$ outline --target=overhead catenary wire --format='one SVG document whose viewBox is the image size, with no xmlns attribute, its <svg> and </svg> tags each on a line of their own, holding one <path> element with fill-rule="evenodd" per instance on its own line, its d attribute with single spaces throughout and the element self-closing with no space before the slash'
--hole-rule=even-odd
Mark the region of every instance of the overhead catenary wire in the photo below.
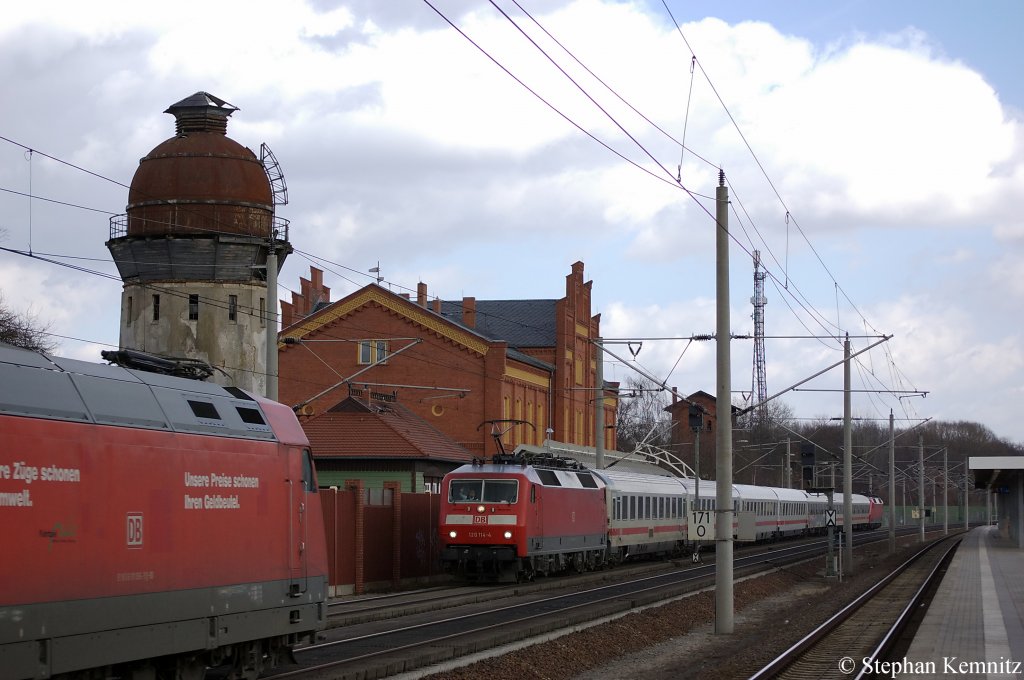
<svg viewBox="0 0 1024 680">
<path fill-rule="evenodd" d="M 701 70 L 705 77 L 706 78 L 707 78 L 707 74 L 704 70 L 703 66 L 699 64 L 696 59 L 696 56 L 693 56 L 691 63 L 691 70 L 695 65 L 700 66 Z M 788 288 L 789 281 L 788 278 L 788 266 L 785 271 L 786 271 L 784 279 L 783 288 L 784 290 Z M 787 257 L 788 255 L 788 229 L 787 231 Z M 764 170 L 764 166 L 761 166 L 762 171 L 766 176 L 767 174 Z M 847 300 L 849 300 L 848 295 L 847 297 L 844 290 L 843 292 L 843 296 L 847 298 Z M 838 291 L 839 289 L 838 282 L 834 282 Z M 787 225 L 788 223 L 788 217 L 789 213 L 788 210 L 786 214 L 787 216 Z M 642 168 L 642 166 L 637 166 L 646 171 L 648 170 L 646 168 Z M 71 167 L 77 167 L 72 164 L 68 164 L 73 166 Z M 894 372 L 898 375 L 898 370 Z M 691 89 L 692 87 L 692 78 L 691 80 Z M 719 99 L 721 102 L 721 98 L 719 95 Z M 519 3 L 516 3 L 517 6 L 519 6 Z M 681 146 L 681 148 L 686 148 L 683 146 Z M 274 310 L 275 315 L 276 314 L 276 310 Z M 773 274 L 773 279 L 775 279 L 774 275 Z M 735 125 L 735 120 L 733 120 L 733 121 Z M 684 136 L 684 142 L 685 140 L 685 134 Z M 746 143 L 746 141 L 744 138 L 744 142 Z M 776 190 L 776 194 L 778 195 L 778 193 Z M 806 240 L 806 235 L 804 235 L 804 236 Z M 829 336 L 832 337 L 837 337 L 835 336 Z M 774 184 L 773 186 L 772 184 L 773 188 L 774 190 Z M 94 173 L 89 173 L 92 174 L 96 174 Z M 717 92 L 716 90 L 716 94 L 717 96 Z M 749 145 L 748 143 L 748 147 L 749 149 Z M 660 178 L 658 179 L 662 179 L 664 178 Z M 769 181 L 770 183 L 770 179 L 769 177 Z M 820 261 L 820 257 L 819 255 L 819 259 Z M 866 320 L 865 318 L 865 322 L 866 324 Z M 597 141 L 596 138 L 595 141 Z M 123 183 L 122 186 L 124 186 Z M 752 221 L 751 224 L 753 224 Z M 801 232 L 802 234 L 802 229 Z M 827 267 L 826 270 L 827 272 Z M 803 305 L 798 305 L 801 306 Z"/>
</svg>

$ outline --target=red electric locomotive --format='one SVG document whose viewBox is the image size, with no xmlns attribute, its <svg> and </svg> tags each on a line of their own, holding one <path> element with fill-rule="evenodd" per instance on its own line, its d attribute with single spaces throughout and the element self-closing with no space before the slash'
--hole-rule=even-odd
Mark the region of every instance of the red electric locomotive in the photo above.
<svg viewBox="0 0 1024 680">
<path fill-rule="evenodd" d="M 606 558 L 607 512 L 603 481 L 573 460 L 555 457 L 531 458 L 529 466 L 522 455 L 497 454 L 491 463 L 480 462 L 463 466 L 446 475 L 441 489 L 442 499 L 439 528 L 444 547 L 441 558 L 447 569 L 465 578 L 518 581 L 571 568 L 582 570 L 601 566 Z"/>
<path fill-rule="evenodd" d="M 882 525 L 884 510 L 884 505 L 883 500 L 875 496 L 868 496 L 869 505 L 869 509 L 866 529 L 879 529 Z"/>
<path fill-rule="evenodd" d="M 679 554 L 694 547 L 689 543 L 686 511 L 697 490 L 693 479 L 654 473 L 586 469 L 579 461 L 524 447 L 511 455 L 500 451 L 490 463 L 477 462 L 461 467 L 445 476 L 439 529 L 442 546 L 441 561 L 449 571 L 468 579 L 518 580 L 569 569 L 588 570 L 642 556 Z M 733 484 L 732 493 L 736 516 L 732 532 L 742 540 L 759 541 L 825 531 L 826 496 L 801 490 Z M 881 524 L 883 505 L 880 498 L 853 494 L 853 529 L 875 528 Z M 699 499 L 701 509 L 714 510 L 716 482 L 704 479 L 705 495 Z M 842 527 L 842 494 L 834 498 Z M 749 523 L 749 530 L 739 531 L 739 518 Z"/>
<path fill-rule="evenodd" d="M 252 678 L 287 655 L 291 647 L 324 626 L 327 564 L 321 509 L 308 441 L 290 408 L 237 390 L 187 379 L 47 356 L 0 344 L 0 514 L 4 559 L 0 560 L 0 678 L 91 677 L 160 677 L 201 678 L 207 666 L 229 665 L 229 678 Z"/>
</svg>

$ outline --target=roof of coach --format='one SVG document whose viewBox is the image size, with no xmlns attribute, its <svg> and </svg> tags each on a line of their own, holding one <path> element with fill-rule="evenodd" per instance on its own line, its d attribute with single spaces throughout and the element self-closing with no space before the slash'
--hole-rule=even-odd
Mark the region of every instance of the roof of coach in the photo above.
<svg viewBox="0 0 1024 680">
<path fill-rule="evenodd" d="M 746 484 L 734 484 L 734 491 L 742 500 L 779 500 L 776 491 L 770 487 L 765 487 Z"/>
<path fill-rule="evenodd" d="M 792 489 L 777 487 L 768 487 L 740 484 L 736 485 L 736 487 L 739 491 L 741 496 L 744 500 L 777 500 L 783 502 L 796 502 L 807 501 L 810 497 L 808 493 L 801 489 Z"/>
<path fill-rule="evenodd" d="M 801 501 L 805 501 L 809 498 L 809 494 L 805 491 L 801 489 L 775 488 L 775 491 L 780 501 L 790 502 Z"/>
<path fill-rule="evenodd" d="M 857 504 L 869 502 L 869 498 L 863 494 L 851 494 L 851 502 Z M 827 496 L 823 493 L 810 493 L 808 495 L 811 500 L 821 502 L 827 502 Z M 844 495 L 838 491 L 833 494 L 833 503 L 838 506 L 843 503 Z"/>
<path fill-rule="evenodd" d="M 650 475 L 613 469 L 593 470 L 595 475 L 603 479 L 608 487 L 616 491 L 628 493 L 687 493 L 692 490 L 692 481 L 674 477 Z"/>
<path fill-rule="evenodd" d="M 0 343 L 0 414 L 118 426 L 264 440 L 277 440 L 271 423 L 278 418 L 269 418 L 260 401 L 239 389 L 198 381 L 60 357 L 54 357 Z"/>
</svg>

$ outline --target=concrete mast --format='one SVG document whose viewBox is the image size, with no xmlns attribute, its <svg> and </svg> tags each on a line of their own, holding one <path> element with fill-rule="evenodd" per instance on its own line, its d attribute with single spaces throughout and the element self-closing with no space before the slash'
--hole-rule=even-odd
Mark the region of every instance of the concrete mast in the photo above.
<svg viewBox="0 0 1024 680">
<path fill-rule="evenodd" d="M 732 452 L 731 370 L 729 286 L 728 211 L 728 191 L 724 179 L 724 171 L 720 170 L 716 198 L 716 330 L 717 376 L 716 405 L 718 415 L 716 433 L 716 578 L 715 592 L 716 612 L 715 633 L 730 634 L 734 631 L 733 547 L 732 527 L 734 516 L 732 496 L 732 479 L 733 475 Z"/>
</svg>

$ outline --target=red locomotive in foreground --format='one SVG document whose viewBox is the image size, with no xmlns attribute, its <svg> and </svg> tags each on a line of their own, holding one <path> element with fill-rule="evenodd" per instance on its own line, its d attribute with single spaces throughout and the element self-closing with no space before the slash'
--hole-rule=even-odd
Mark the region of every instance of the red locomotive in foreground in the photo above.
<svg viewBox="0 0 1024 680">
<path fill-rule="evenodd" d="M 489 463 L 478 462 L 458 468 L 444 477 L 439 525 L 443 564 L 449 571 L 471 579 L 521 580 L 569 569 L 590 570 L 642 555 L 679 554 L 694 547 L 688 539 L 688 508 L 714 514 L 715 508 L 715 483 L 703 479 L 699 490 L 692 479 L 605 469 L 592 471 L 573 459 L 543 453 L 518 451 L 512 454 L 500 453 Z M 734 518 L 733 534 L 759 541 L 826 531 L 827 497 L 799 490 L 736 484 L 732 488 Z M 853 530 L 880 527 L 883 503 L 876 497 L 852 495 Z M 844 527 L 842 494 L 834 494 L 837 526 Z"/>
<path fill-rule="evenodd" d="M 90 677 L 201 678 L 207 667 L 227 665 L 230 678 L 253 678 L 286 656 L 292 646 L 324 627 L 327 561 L 320 503 L 308 442 L 291 409 L 233 388 L 142 371 L 46 356 L 0 344 L 0 520 L 4 557 L 0 562 L 0 678 Z"/>
</svg>

